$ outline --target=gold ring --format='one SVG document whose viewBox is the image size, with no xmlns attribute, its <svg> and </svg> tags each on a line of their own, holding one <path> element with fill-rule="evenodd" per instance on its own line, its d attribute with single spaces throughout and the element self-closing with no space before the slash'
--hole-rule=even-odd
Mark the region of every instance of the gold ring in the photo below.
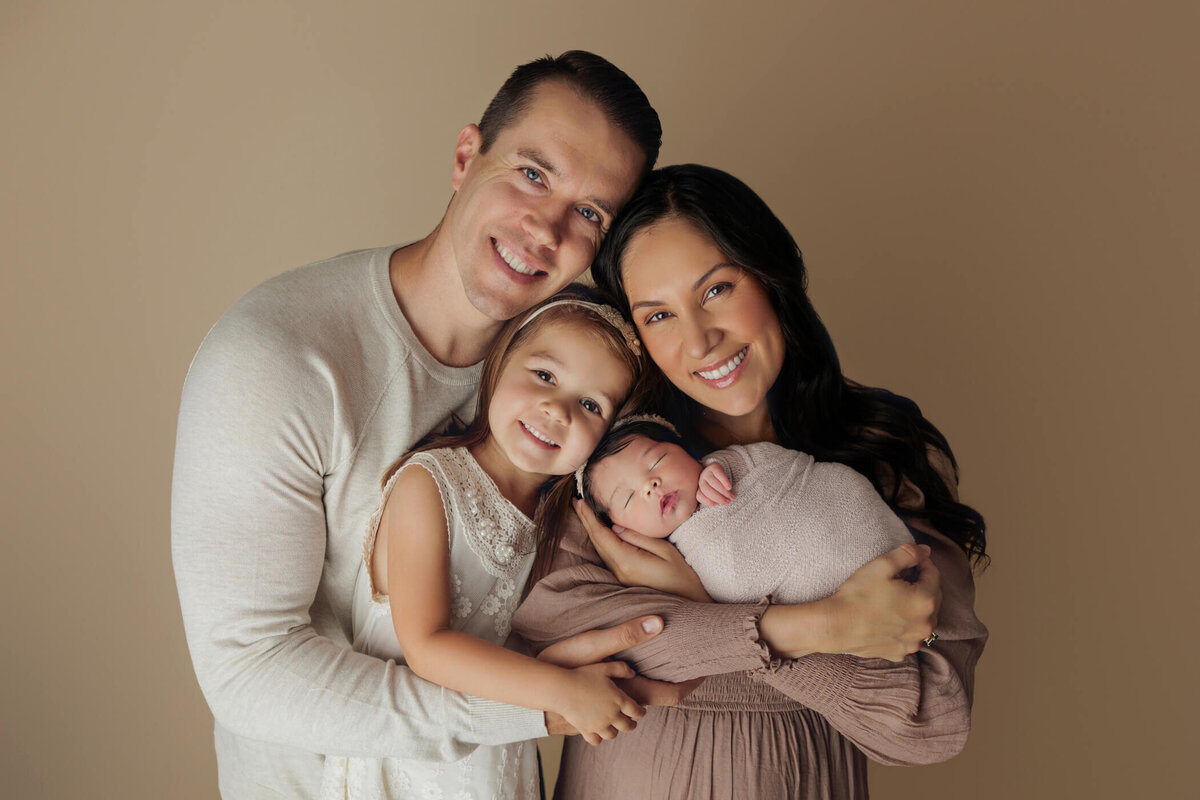
<svg viewBox="0 0 1200 800">
<path fill-rule="evenodd" d="M 935 632 L 932 632 L 929 636 L 922 640 L 925 646 L 930 647 L 933 645 L 935 641 L 939 639 L 939 635 Z"/>
</svg>

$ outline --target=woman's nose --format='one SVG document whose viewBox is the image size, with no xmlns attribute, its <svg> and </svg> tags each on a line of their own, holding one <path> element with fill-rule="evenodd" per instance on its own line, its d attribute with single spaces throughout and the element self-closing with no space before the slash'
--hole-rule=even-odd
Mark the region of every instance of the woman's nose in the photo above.
<svg viewBox="0 0 1200 800">
<path fill-rule="evenodd" d="M 719 331 L 709 325 L 701 318 L 693 316 L 683 322 L 682 328 L 683 344 L 684 353 L 690 358 L 701 359 L 708 355 L 719 338 Z"/>
</svg>

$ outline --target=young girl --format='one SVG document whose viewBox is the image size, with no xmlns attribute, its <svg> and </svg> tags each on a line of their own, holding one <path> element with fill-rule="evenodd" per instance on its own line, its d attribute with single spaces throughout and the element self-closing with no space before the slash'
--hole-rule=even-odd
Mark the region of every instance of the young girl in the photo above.
<svg viewBox="0 0 1200 800">
<path fill-rule="evenodd" d="M 353 619 L 355 649 L 406 664 L 424 679 L 479 698 L 558 713 L 594 745 L 632 727 L 645 710 L 618 688 L 611 679 L 633 676 L 628 666 L 613 661 L 566 670 L 504 648 L 512 614 L 523 592 L 539 542 L 532 518 L 544 486 L 554 476 L 569 475 L 586 460 L 624 402 L 640 366 L 637 338 L 613 308 L 592 303 L 586 289 L 571 287 L 504 328 L 483 364 L 476 418 L 463 432 L 439 436 L 402 457 L 385 475 L 382 506 L 372 518 L 356 588 Z M 326 758 L 326 797 L 538 798 L 541 794 L 534 742 L 479 747 L 462 762 L 440 763 L 394 758 Z"/>
<path fill-rule="evenodd" d="M 620 419 L 601 441 L 589 462 L 576 470 L 579 493 L 601 520 L 619 532 L 626 528 L 651 538 L 669 538 L 698 575 L 708 596 L 721 603 L 754 602 L 767 595 L 782 603 L 808 603 L 831 595 L 857 568 L 913 538 L 906 527 L 863 476 L 841 463 L 816 462 L 810 455 L 767 442 L 733 446 L 712 452 L 700 462 L 689 454 L 672 426 L 660 417 L 637 415 Z"/>
</svg>

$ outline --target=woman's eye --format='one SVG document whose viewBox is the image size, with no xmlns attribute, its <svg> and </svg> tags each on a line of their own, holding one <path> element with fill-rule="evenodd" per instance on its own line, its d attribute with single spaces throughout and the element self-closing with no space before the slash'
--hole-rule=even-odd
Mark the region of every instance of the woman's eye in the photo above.
<svg viewBox="0 0 1200 800">
<path fill-rule="evenodd" d="M 539 369 L 534 369 L 533 372 L 538 379 L 544 382 L 552 384 L 555 382 L 553 374 L 548 371 Z"/>
<path fill-rule="evenodd" d="M 521 169 L 525 177 L 532 182 L 539 183 L 543 183 L 543 179 L 541 173 L 536 169 L 529 167 L 522 167 Z"/>
<path fill-rule="evenodd" d="M 706 300 L 716 296 L 724 293 L 732 288 L 732 284 L 725 282 L 716 284 L 709 288 L 705 293 L 704 299 Z"/>
<path fill-rule="evenodd" d="M 581 405 L 588 411 L 597 415 L 602 414 L 602 409 L 600 405 L 593 400 L 584 398 L 586 399 L 581 400 Z"/>
<path fill-rule="evenodd" d="M 667 318 L 670 314 L 665 311 L 659 311 L 651 314 L 646 318 L 644 324 L 649 324 L 660 321 Z"/>
</svg>

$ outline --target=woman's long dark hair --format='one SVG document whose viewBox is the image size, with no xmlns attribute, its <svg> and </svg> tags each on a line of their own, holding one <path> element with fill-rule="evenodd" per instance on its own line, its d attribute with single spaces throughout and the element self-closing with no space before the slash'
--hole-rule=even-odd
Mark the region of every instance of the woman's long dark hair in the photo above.
<svg viewBox="0 0 1200 800">
<path fill-rule="evenodd" d="M 816 460 L 843 462 L 867 477 L 890 505 L 904 516 L 926 518 L 932 526 L 955 542 L 979 568 L 987 564 L 984 517 L 958 500 L 931 463 L 930 454 L 947 460 L 957 482 L 957 466 L 948 442 L 909 399 L 878 388 L 861 385 L 844 377 L 832 340 L 808 297 L 806 269 L 799 249 L 789 231 L 754 191 L 735 177 L 714 168 L 686 163 L 653 171 L 608 232 L 591 270 L 596 284 L 628 318 L 631 310 L 623 287 L 622 259 L 631 241 L 641 231 L 665 219 L 683 219 L 709 238 L 724 255 L 760 283 L 771 300 L 787 347 L 781 370 L 767 397 L 772 426 L 780 445 L 810 453 Z M 648 392 L 652 409 L 674 421 L 686 440 L 704 440 L 697 426 L 701 407 L 659 374 Z M 924 506 L 917 510 L 899 507 L 900 493 L 906 481 L 924 493 Z"/>
</svg>

